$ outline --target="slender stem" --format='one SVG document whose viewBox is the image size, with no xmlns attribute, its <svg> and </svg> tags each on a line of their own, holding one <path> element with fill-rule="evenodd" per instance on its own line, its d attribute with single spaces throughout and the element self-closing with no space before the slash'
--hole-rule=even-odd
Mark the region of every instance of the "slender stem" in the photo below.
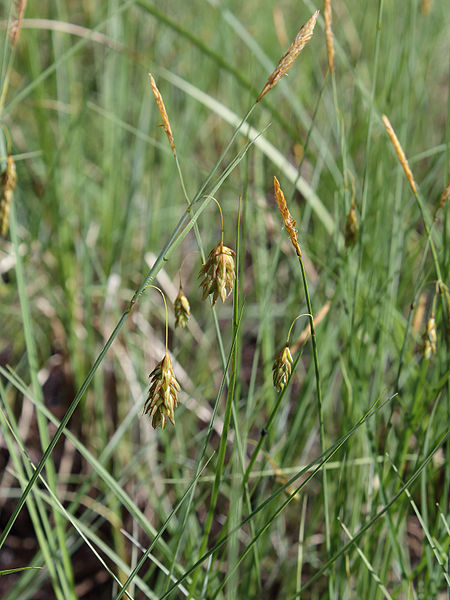
<svg viewBox="0 0 450 600">
<path fill-rule="evenodd" d="M 0 116 L 1 116 L 6 98 L 7 93 L 11 74 L 15 55 L 15 48 L 13 48 L 10 55 L 6 72 L 5 77 L 2 88 L 0 99 Z"/>
<path fill-rule="evenodd" d="M 231 374 L 228 383 L 228 389 L 223 427 L 220 442 L 214 482 L 211 495 L 210 504 L 204 528 L 203 536 L 199 552 L 201 556 L 206 550 L 213 521 L 214 513 L 217 503 L 225 459 L 225 456 L 232 413 L 237 426 L 237 421 L 235 417 L 234 406 L 234 398 L 236 386 L 237 372 L 237 361 L 238 355 L 235 343 L 230 353 Z M 233 339 L 237 340 L 240 321 L 238 313 L 239 297 L 239 286 L 237 281 L 234 288 L 233 301 Z M 197 569 L 193 575 L 190 591 L 192 597 L 195 593 L 195 587 L 201 570 Z M 237 260 L 239 261 L 239 219 L 238 220 L 238 227 L 236 247 L 237 253 Z M 217 200 L 213 198 L 219 209 L 222 222 L 222 245 L 223 243 L 223 219 L 222 210 Z M 239 279 L 239 262 L 236 264 L 236 271 Z M 221 338 L 220 333 L 218 329 L 219 340 Z"/>
<path fill-rule="evenodd" d="M 289 382 L 301 357 L 301 352 L 295 360 L 291 371 L 291 375 L 286 385 L 281 392 L 264 428 L 262 430 L 259 439 L 253 452 L 244 475 L 244 484 L 247 483 L 257 457 L 264 441 L 269 431 L 277 413 L 286 392 L 289 386 Z"/>
<path fill-rule="evenodd" d="M 304 316 L 312 317 L 312 315 L 308 313 L 303 313 L 299 315 L 293 320 L 293 321 L 288 332 L 287 338 L 286 340 L 286 344 L 289 344 L 289 341 L 292 330 L 294 325 L 298 319 Z"/>
<path fill-rule="evenodd" d="M 325 437 L 323 413 L 323 407 L 321 385 L 317 345 L 312 308 L 307 281 L 306 274 L 301 256 L 298 256 L 301 269 L 302 276 L 305 294 L 309 315 L 309 320 L 316 380 L 317 396 L 319 419 L 320 445 L 322 454 L 325 450 Z M 331 532 L 329 512 L 328 497 L 327 470 L 323 468 L 322 475 L 324 502 L 325 524 L 325 536 L 327 553 L 329 556 L 331 549 Z"/>
<path fill-rule="evenodd" d="M 165 346 L 166 352 L 168 349 L 168 310 L 165 295 L 160 288 L 154 285 L 151 284 L 147 287 L 150 287 L 159 291 L 162 296 L 164 302 L 165 308 Z"/>
<path fill-rule="evenodd" d="M 223 244 L 224 225 L 223 214 L 220 204 L 215 197 L 211 196 L 207 196 L 210 197 L 215 202 L 218 207 L 220 213 L 221 225 L 221 238 Z"/>
</svg>

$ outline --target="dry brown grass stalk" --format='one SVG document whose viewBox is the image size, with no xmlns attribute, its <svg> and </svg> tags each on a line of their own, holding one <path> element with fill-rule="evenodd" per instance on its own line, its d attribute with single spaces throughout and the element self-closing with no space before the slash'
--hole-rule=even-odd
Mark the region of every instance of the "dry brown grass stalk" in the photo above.
<svg viewBox="0 0 450 600">
<path fill-rule="evenodd" d="M 12 45 L 14 48 L 17 44 L 19 37 L 22 23 L 26 7 L 26 0 L 19 0 L 16 5 L 16 13 L 17 17 L 11 24 L 9 28 L 9 33 L 11 40 Z"/>
<path fill-rule="evenodd" d="M 414 195 L 417 195 L 417 188 L 408 162 L 402 147 L 388 118 L 386 115 L 382 115 L 382 119 L 389 137 L 393 145 L 400 163 L 404 171 L 406 176 Z"/>
<path fill-rule="evenodd" d="M 274 195 L 287 231 L 289 235 L 292 244 L 299 258 L 303 257 L 302 256 L 299 244 L 295 227 L 296 222 L 291 215 L 287 206 L 284 194 L 276 177 L 274 175 Z"/>
<path fill-rule="evenodd" d="M 152 89 L 159 111 L 163 121 L 162 125 L 164 129 L 168 139 L 174 156 L 176 156 L 176 152 L 174 143 L 174 139 L 171 128 L 167 113 L 161 94 L 158 89 L 155 80 L 150 72 L 149 76 L 152 87 Z"/>
<path fill-rule="evenodd" d="M 277 83 L 287 72 L 300 52 L 311 38 L 312 36 L 319 12 L 319 10 L 317 10 L 299 31 L 297 35 L 284 56 L 280 60 L 276 68 L 270 76 L 258 97 L 257 102 L 261 100 Z"/>
<path fill-rule="evenodd" d="M 324 10 L 325 32 L 328 59 L 329 69 L 332 74 L 334 71 L 334 48 L 332 26 L 332 15 L 331 0 L 324 0 Z"/>
</svg>

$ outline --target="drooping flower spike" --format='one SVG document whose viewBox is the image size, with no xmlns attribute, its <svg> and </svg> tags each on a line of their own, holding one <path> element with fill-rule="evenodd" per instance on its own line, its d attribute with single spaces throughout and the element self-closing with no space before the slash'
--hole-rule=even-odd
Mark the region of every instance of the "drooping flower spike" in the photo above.
<svg viewBox="0 0 450 600">
<path fill-rule="evenodd" d="M 178 393 L 181 388 L 175 377 L 171 359 L 168 350 L 168 316 L 166 299 L 162 291 L 157 286 L 150 286 L 158 290 L 163 297 L 166 313 L 166 344 L 165 354 L 162 360 L 158 363 L 149 376 L 151 381 L 148 396 L 144 406 L 144 414 L 147 414 L 152 420 L 152 425 L 155 429 L 159 426 L 164 429 L 167 418 L 174 426 L 175 422 L 174 411 L 178 404 Z"/>
<path fill-rule="evenodd" d="M 235 278 L 235 267 L 234 260 L 235 252 L 221 242 L 216 247 L 212 249 L 207 259 L 200 272 L 199 277 L 204 278 L 200 284 L 203 289 L 203 301 L 211 294 L 213 306 L 217 300 L 219 296 L 223 303 L 232 292 Z"/>
<path fill-rule="evenodd" d="M 221 240 L 218 245 L 211 250 L 206 261 L 202 267 L 199 274 L 199 278 L 202 278 L 200 285 L 203 289 L 203 295 L 202 299 L 204 300 L 211 294 L 213 306 L 220 296 L 223 303 L 231 293 L 233 289 L 235 277 L 235 265 L 234 260 L 235 252 L 223 244 L 223 217 L 220 205 L 216 199 L 212 197 L 219 209 L 221 218 Z"/>
<path fill-rule="evenodd" d="M 285 345 L 279 354 L 276 355 L 272 368 L 273 374 L 273 386 L 280 392 L 285 388 L 291 374 L 293 360 L 289 345 L 289 340 L 292 329 L 296 321 L 303 316 L 310 316 L 308 312 L 297 316 L 293 321 L 290 327 Z"/>
<path fill-rule="evenodd" d="M 166 348 L 164 357 L 156 366 L 149 376 L 151 383 L 148 396 L 144 408 L 144 414 L 148 414 L 152 421 L 152 425 L 155 429 L 160 425 L 163 430 L 168 418 L 173 425 L 175 425 L 174 411 L 178 404 L 178 393 L 181 389 L 175 377 L 170 356 Z"/>
<path fill-rule="evenodd" d="M 188 321 L 190 317 L 190 307 L 189 302 L 187 298 L 184 293 L 182 286 L 180 281 L 179 292 L 174 302 L 175 323 L 175 327 L 182 326 L 180 327 L 185 328 Z"/>
</svg>

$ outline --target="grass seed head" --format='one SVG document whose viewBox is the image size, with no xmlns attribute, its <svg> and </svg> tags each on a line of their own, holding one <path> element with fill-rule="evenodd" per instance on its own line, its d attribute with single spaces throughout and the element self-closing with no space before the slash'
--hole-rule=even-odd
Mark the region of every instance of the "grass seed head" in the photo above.
<svg viewBox="0 0 450 600">
<path fill-rule="evenodd" d="M 334 48 L 332 26 L 332 15 L 331 0 L 324 0 L 324 10 L 325 32 L 326 43 L 329 69 L 332 74 L 334 71 Z"/>
<path fill-rule="evenodd" d="M 153 93 L 161 116 L 163 120 L 162 126 L 163 126 L 171 147 L 173 155 L 176 156 L 176 152 L 174 143 L 174 139 L 171 128 L 167 113 L 161 94 L 158 89 L 155 81 L 151 73 L 149 75 Z"/>
<path fill-rule="evenodd" d="M 299 258 L 301 258 L 301 252 L 299 244 L 296 230 L 295 226 L 296 222 L 291 215 L 287 206 L 284 194 L 276 177 L 274 175 L 274 191 L 275 199 L 279 208 L 281 215 L 292 244 Z"/>
<path fill-rule="evenodd" d="M 8 230 L 10 205 L 12 200 L 13 193 L 16 187 L 17 177 L 14 160 L 10 154 L 7 161 L 7 167 L 0 177 L 0 235 L 5 236 Z"/>
<path fill-rule="evenodd" d="M 216 247 L 212 249 L 208 257 L 200 272 L 199 277 L 204 279 L 200 284 L 203 289 L 203 301 L 211 294 L 214 305 L 219 295 L 223 303 L 232 292 L 235 278 L 235 265 L 234 260 L 235 252 L 226 246 L 221 241 Z"/>
<path fill-rule="evenodd" d="M 319 12 L 317 9 L 315 12 L 300 30 L 284 56 L 280 60 L 276 68 L 269 77 L 261 92 L 258 97 L 256 102 L 260 101 L 277 83 L 287 72 L 300 52 L 311 38 L 312 36 Z"/>
<path fill-rule="evenodd" d="M 190 307 L 189 302 L 183 291 L 181 285 L 179 291 L 174 303 L 175 321 L 175 327 L 181 326 L 184 329 L 190 317 Z"/>
<path fill-rule="evenodd" d="M 166 418 L 170 420 L 172 424 L 175 424 L 174 415 L 174 410 L 178 403 L 178 393 L 181 389 L 175 377 L 170 356 L 166 349 L 165 355 L 149 376 L 151 380 L 151 384 L 148 396 L 144 408 L 144 414 L 148 414 L 152 419 L 152 425 L 155 429 L 160 425 L 163 430 L 166 423 Z"/>
<path fill-rule="evenodd" d="M 355 206 L 353 202 L 348 214 L 345 227 L 345 247 L 354 247 L 357 241 L 358 235 L 358 231 L 359 227 L 356 215 Z"/>
<path fill-rule="evenodd" d="M 414 195 L 417 195 L 417 188 L 408 162 L 405 154 L 402 147 L 388 118 L 386 115 L 382 115 L 382 119 L 389 137 L 393 145 L 398 158 L 401 165 L 402 166 L 406 176 Z"/>
<path fill-rule="evenodd" d="M 283 349 L 275 358 L 272 369 L 273 371 L 273 384 L 276 389 L 281 392 L 286 385 L 288 380 L 291 373 L 291 366 L 293 361 L 289 346 L 287 342 Z"/>
</svg>

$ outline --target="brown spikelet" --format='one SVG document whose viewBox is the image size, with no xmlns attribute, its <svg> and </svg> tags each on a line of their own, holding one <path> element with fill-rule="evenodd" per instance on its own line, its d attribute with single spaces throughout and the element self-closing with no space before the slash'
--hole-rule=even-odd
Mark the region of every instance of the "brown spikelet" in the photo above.
<svg viewBox="0 0 450 600">
<path fill-rule="evenodd" d="M 190 307 L 189 302 L 180 284 L 179 292 L 176 298 L 174 303 L 175 321 L 175 327 L 181 326 L 184 329 L 190 317 Z"/>
<path fill-rule="evenodd" d="M 166 349 L 165 355 L 149 376 L 151 383 L 148 396 L 144 408 L 144 414 L 148 414 L 152 421 L 152 425 L 155 429 L 160 425 L 163 430 L 166 423 L 166 418 L 170 420 L 172 424 L 175 424 L 174 417 L 174 410 L 177 406 L 178 402 L 178 393 L 181 388 L 175 378 L 169 353 Z"/>
<path fill-rule="evenodd" d="M 299 245 L 296 231 L 295 226 L 296 222 L 291 215 L 287 206 L 284 194 L 276 177 L 274 175 L 274 190 L 275 198 L 281 214 L 284 223 L 292 244 L 299 258 L 301 258 L 301 251 Z"/>
<path fill-rule="evenodd" d="M 176 152 L 175 148 L 173 135 L 165 106 L 161 95 L 156 85 L 156 83 L 151 73 L 149 75 L 153 93 L 161 116 L 163 120 L 162 125 L 164 129 L 168 139 L 174 156 L 176 156 Z"/>
<path fill-rule="evenodd" d="M 19 37 L 26 6 L 26 0 L 19 0 L 16 4 L 16 18 L 11 24 L 9 28 L 9 33 L 11 40 L 12 45 L 14 48 L 17 44 Z"/>
<path fill-rule="evenodd" d="M 276 389 L 281 392 L 287 384 L 289 377 L 291 373 L 291 366 L 293 361 L 289 346 L 287 342 L 283 349 L 275 358 L 272 369 L 273 371 L 273 384 Z"/>
<path fill-rule="evenodd" d="M 438 210 L 442 209 L 445 203 L 450 197 L 450 181 L 449 181 L 441 196 L 439 204 L 437 210 Z"/>
<path fill-rule="evenodd" d="M 414 195 L 417 195 L 417 188 L 410 168 L 404 152 L 400 143 L 397 137 L 387 116 L 383 114 L 382 119 L 389 137 L 393 145 L 400 163 L 404 171 L 406 176 Z"/>
<path fill-rule="evenodd" d="M 287 72 L 300 52 L 311 38 L 312 36 L 319 12 L 317 9 L 315 12 L 300 30 L 284 56 L 280 60 L 276 68 L 269 77 L 261 92 L 258 97 L 256 102 L 260 101 L 277 83 Z"/>
<path fill-rule="evenodd" d="M 345 247 L 354 247 L 356 243 L 358 236 L 358 230 L 359 228 L 355 209 L 355 205 L 353 201 L 347 217 L 345 229 Z"/>
<path fill-rule="evenodd" d="M 220 295 L 220 297 L 223 303 L 232 292 L 235 278 L 235 269 L 234 258 L 235 252 L 226 246 L 221 241 L 216 247 L 212 249 L 208 257 L 199 274 L 199 278 L 204 278 L 200 285 L 203 289 L 203 301 L 211 294 L 213 306 Z"/>
<path fill-rule="evenodd" d="M 332 26 L 332 15 L 331 0 L 324 0 L 324 11 L 325 33 L 329 69 L 332 74 L 334 71 L 334 48 Z"/>
<path fill-rule="evenodd" d="M 14 161 L 11 155 L 8 155 L 7 166 L 5 170 L 1 175 L 0 186 L 0 235 L 5 236 L 8 230 L 10 205 L 12 200 L 13 193 L 15 189 L 17 180 L 16 170 Z"/>
</svg>

